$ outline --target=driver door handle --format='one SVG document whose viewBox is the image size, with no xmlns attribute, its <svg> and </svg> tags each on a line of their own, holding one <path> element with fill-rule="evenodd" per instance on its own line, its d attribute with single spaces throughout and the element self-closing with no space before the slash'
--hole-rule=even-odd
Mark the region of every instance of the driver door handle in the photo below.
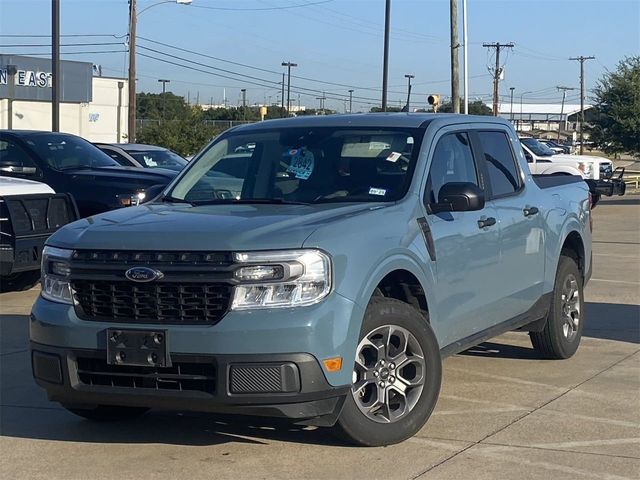
<svg viewBox="0 0 640 480">
<path fill-rule="evenodd" d="M 527 217 L 534 215 L 538 213 L 539 213 L 539 209 L 537 207 L 533 206 L 531 207 L 525 207 L 523 210 L 524 216 Z"/>
<path fill-rule="evenodd" d="M 492 226 L 496 224 L 496 219 L 493 217 L 489 217 L 487 218 L 478 220 L 478 227 L 481 229 Z"/>
</svg>

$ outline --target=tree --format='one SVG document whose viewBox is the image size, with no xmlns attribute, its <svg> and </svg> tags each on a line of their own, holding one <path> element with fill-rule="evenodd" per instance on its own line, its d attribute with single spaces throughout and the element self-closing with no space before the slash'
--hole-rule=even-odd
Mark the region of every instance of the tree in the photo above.
<svg viewBox="0 0 640 480">
<path fill-rule="evenodd" d="M 593 110 L 595 115 L 590 125 L 585 125 L 585 130 L 597 147 L 608 153 L 629 153 L 635 155 L 640 155 L 640 56 L 632 56 L 620 61 L 615 71 L 606 72 L 599 81 L 594 91 L 595 101 Z"/>
<path fill-rule="evenodd" d="M 488 116 L 492 115 L 492 109 L 480 100 L 477 100 L 469 103 L 469 114 L 474 115 L 484 115 Z M 453 107 L 451 101 L 444 103 L 440 105 L 438 111 L 442 113 L 453 113 Z M 461 104 L 464 105 L 464 99 L 461 99 Z"/>
</svg>

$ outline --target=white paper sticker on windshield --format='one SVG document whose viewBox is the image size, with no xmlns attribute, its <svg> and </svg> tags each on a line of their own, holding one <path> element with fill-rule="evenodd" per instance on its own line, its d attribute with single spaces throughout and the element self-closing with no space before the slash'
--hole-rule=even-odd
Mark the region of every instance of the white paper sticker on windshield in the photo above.
<svg viewBox="0 0 640 480">
<path fill-rule="evenodd" d="M 315 163 L 313 154 L 309 151 L 303 148 L 298 149 L 292 149 L 288 152 L 291 157 L 291 162 L 287 169 L 287 172 L 291 173 L 298 179 L 307 180 L 313 172 Z"/>
<path fill-rule="evenodd" d="M 371 187 L 370 187 L 369 191 L 369 195 L 384 196 L 386 195 L 386 189 Z"/>
<path fill-rule="evenodd" d="M 397 152 L 393 152 L 385 159 L 388 161 L 392 162 L 396 162 L 402 155 L 402 154 Z"/>
</svg>

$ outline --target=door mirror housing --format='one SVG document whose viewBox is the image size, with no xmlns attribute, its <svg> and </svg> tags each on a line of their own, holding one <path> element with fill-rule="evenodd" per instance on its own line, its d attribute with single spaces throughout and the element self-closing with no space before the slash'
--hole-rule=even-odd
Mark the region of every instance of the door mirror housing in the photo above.
<svg viewBox="0 0 640 480">
<path fill-rule="evenodd" d="M 36 167 L 28 166 L 27 167 L 14 164 L 10 161 L 4 161 L 0 163 L 0 172 L 4 172 L 11 173 L 16 175 L 31 176 L 38 176 L 38 170 Z"/>
<path fill-rule="evenodd" d="M 485 204 L 485 199 L 483 190 L 475 184 L 467 182 L 451 182 L 443 185 L 440 189 L 437 203 L 428 205 L 433 213 L 448 212 L 477 211 L 483 209 Z"/>
</svg>

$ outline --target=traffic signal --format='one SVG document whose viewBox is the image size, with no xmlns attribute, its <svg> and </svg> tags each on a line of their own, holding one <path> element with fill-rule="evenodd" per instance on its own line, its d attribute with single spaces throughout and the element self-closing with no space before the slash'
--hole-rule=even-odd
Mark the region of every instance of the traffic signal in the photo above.
<svg viewBox="0 0 640 480">
<path fill-rule="evenodd" d="M 440 103 L 440 99 L 439 95 L 435 94 L 432 94 L 427 97 L 427 100 L 428 104 L 432 106 L 434 112 L 437 112 Z"/>
</svg>

